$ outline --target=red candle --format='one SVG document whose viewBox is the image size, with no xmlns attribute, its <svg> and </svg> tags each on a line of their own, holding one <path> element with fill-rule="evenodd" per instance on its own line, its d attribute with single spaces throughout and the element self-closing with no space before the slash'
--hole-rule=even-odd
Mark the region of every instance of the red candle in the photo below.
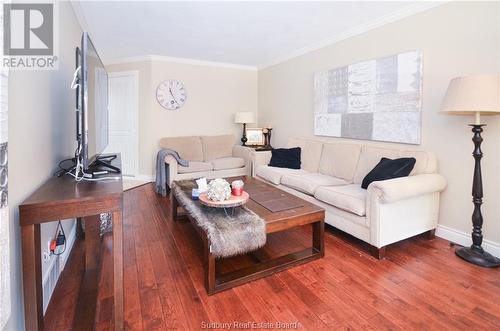
<svg viewBox="0 0 500 331">
<path fill-rule="evenodd" d="M 243 192 L 243 188 L 241 187 L 237 187 L 239 188 L 232 188 L 232 195 L 237 196 L 241 196 Z"/>
</svg>

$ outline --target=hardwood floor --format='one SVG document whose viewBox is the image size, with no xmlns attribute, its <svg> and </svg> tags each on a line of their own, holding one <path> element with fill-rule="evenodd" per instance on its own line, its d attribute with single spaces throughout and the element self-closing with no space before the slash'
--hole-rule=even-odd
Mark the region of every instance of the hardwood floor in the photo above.
<svg viewBox="0 0 500 331">
<path fill-rule="evenodd" d="M 264 323 L 268 322 L 299 323 L 300 329 L 318 330 L 354 329 L 389 330 L 498 330 L 500 326 L 500 269 L 482 269 L 463 262 L 454 255 L 454 250 L 446 240 L 438 239 L 413 238 L 387 247 L 387 259 L 379 261 L 372 257 L 360 242 L 336 231 L 327 230 L 325 234 L 326 253 L 324 258 L 235 288 L 210 297 L 205 293 L 202 265 L 201 243 L 190 223 L 175 223 L 168 219 L 170 203 L 168 198 L 160 198 L 154 193 L 152 185 L 146 185 L 124 192 L 124 281 L 125 329 L 130 330 L 192 330 L 224 323 Z M 77 242 L 68 265 L 62 275 L 46 314 L 46 330 L 71 330 L 76 308 L 76 295 L 80 289 L 84 255 L 82 242 Z M 112 306 L 113 284 L 111 262 L 111 237 L 103 238 L 103 266 L 100 276 L 95 326 L 96 330 L 111 330 L 113 326 Z M 310 238 L 309 228 L 272 235 L 268 241 L 268 255 L 308 247 Z M 249 257 L 228 259 L 221 268 L 225 271 L 241 267 L 253 262 Z"/>
</svg>

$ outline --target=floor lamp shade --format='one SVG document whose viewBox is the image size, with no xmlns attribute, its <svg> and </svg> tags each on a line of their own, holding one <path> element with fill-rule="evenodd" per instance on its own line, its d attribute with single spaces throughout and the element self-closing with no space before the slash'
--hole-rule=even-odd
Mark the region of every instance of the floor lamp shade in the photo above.
<svg viewBox="0 0 500 331">
<path fill-rule="evenodd" d="M 453 114 L 462 115 L 476 114 L 476 124 L 480 124 L 480 120 L 479 115 L 487 115 L 500 114 L 500 75 L 475 75 L 455 78 L 451 80 L 441 107 L 441 111 Z"/>
<path fill-rule="evenodd" d="M 481 145 L 483 141 L 481 134 L 485 125 L 481 123 L 480 115 L 483 114 L 491 115 L 500 113 L 500 75 L 476 75 L 474 76 L 460 77 L 451 80 L 445 97 L 442 104 L 441 111 L 452 114 L 463 115 L 475 114 L 475 124 L 471 124 L 473 135 L 472 140 L 474 144 L 473 156 L 475 161 L 473 177 L 472 196 L 472 201 L 474 205 L 474 210 L 472 214 L 472 245 L 469 247 L 463 247 L 456 250 L 456 255 L 468 262 L 484 267 L 500 267 L 500 259 L 499 259 L 483 250 L 482 245 L 483 237 L 482 233 L 483 217 L 481 212 L 481 208 L 483 196 L 483 190 L 481 168 L 481 160 L 483 156 Z"/>
</svg>

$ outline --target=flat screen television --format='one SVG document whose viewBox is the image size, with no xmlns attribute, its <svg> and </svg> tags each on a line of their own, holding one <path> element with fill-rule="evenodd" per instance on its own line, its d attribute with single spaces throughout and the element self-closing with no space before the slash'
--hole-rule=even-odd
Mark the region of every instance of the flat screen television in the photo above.
<svg viewBox="0 0 500 331">
<path fill-rule="evenodd" d="M 77 123 L 81 146 L 80 156 L 84 172 L 88 171 L 91 166 L 98 158 L 107 146 L 109 139 L 108 95 L 108 76 L 104 66 L 87 32 L 83 32 L 81 46 L 79 60 L 80 58 L 80 90 L 76 93 L 80 94 L 80 114 Z"/>
</svg>

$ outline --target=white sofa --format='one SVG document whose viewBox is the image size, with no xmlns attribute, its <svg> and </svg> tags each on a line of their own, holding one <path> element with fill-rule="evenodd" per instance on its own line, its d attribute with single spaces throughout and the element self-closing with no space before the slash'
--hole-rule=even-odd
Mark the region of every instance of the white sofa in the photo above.
<svg viewBox="0 0 500 331">
<path fill-rule="evenodd" d="M 211 178 L 219 178 L 250 175 L 251 163 L 250 149 L 242 146 L 236 145 L 236 139 L 234 135 L 220 135 L 218 136 L 196 136 L 174 137 L 166 137 L 161 139 L 159 144 L 161 148 L 168 148 L 177 151 L 180 157 L 190 162 L 187 167 L 180 166 L 174 157 L 169 155 L 165 159 L 166 164 L 168 164 L 169 178 L 169 187 L 174 180 L 193 179 L 202 177 Z"/>
<path fill-rule="evenodd" d="M 325 222 L 370 244 L 376 257 L 382 258 L 385 251 L 385 246 L 390 244 L 429 231 L 432 236 L 438 223 L 440 192 L 446 188 L 446 179 L 437 172 L 437 161 L 435 155 L 429 152 L 398 149 L 394 147 L 355 144 L 350 142 L 328 142 L 319 140 L 302 138 L 291 138 L 286 147 L 301 147 L 301 169 L 295 170 L 268 166 L 272 152 L 252 152 L 252 175 L 268 182 L 284 190 L 325 208 Z M 368 186 L 367 190 L 361 188 L 361 183 L 366 174 L 379 162 L 382 157 L 392 158 L 405 157 L 414 157 L 416 161 L 415 167 L 409 177 L 374 182 Z"/>
</svg>

